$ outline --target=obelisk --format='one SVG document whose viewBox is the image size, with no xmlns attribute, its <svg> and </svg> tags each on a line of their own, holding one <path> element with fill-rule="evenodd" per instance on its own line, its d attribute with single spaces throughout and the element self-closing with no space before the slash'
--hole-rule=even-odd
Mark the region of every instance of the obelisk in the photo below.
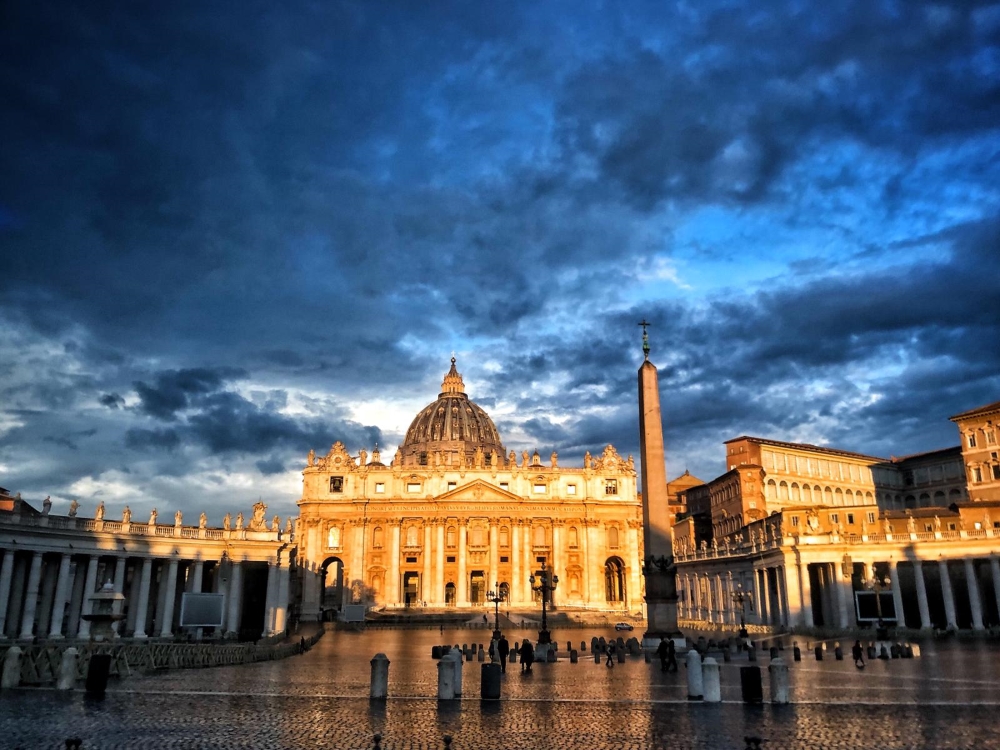
<svg viewBox="0 0 1000 750">
<path fill-rule="evenodd" d="M 663 433 L 657 370 L 649 360 L 650 349 L 647 328 L 650 324 L 644 320 L 640 325 L 643 329 L 643 344 L 644 360 L 638 372 L 640 445 L 642 472 L 641 484 L 643 515 L 645 598 L 647 605 L 647 629 L 643 637 L 647 645 L 654 645 L 662 637 L 674 638 L 680 636 L 677 621 L 676 573 L 672 551 L 672 531 L 668 504 Z"/>
</svg>

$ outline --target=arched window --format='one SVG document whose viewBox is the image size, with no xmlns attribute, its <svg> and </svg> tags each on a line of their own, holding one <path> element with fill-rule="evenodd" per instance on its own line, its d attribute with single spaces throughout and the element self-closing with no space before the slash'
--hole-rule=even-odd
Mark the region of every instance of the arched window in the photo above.
<svg viewBox="0 0 1000 750">
<path fill-rule="evenodd" d="M 505 548 L 509 547 L 509 528 L 505 526 L 501 526 L 499 533 L 499 544 L 501 548 Z"/>
<path fill-rule="evenodd" d="M 448 526 L 446 534 L 446 546 L 449 548 L 454 548 L 457 543 L 457 529 L 453 526 Z"/>
<path fill-rule="evenodd" d="M 841 506 L 845 505 L 844 504 L 844 498 L 843 493 L 840 488 L 837 488 L 834 493 L 834 504 Z"/>
<path fill-rule="evenodd" d="M 579 593 L 580 589 L 580 578 L 578 574 L 574 572 L 570 574 L 570 589 L 571 593 Z"/>
<path fill-rule="evenodd" d="M 854 494 L 852 490 L 848 489 L 845 493 L 845 499 L 847 505 L 854 505 L 855 503 Z M 860 500 L 859 503 L 860 505 Z"/>
<path fill-rule="evenodd" d="M 800 503 L 802 500 L 802 498 L 799 485 L 796 483 L 791 483 L 791 500 L 796 503 Z"/>
<path fill-rule="evenodd" d="M 373 531 L 373 539 L 372 544 L 373 548 L 383 548 L 383 530 L 381 526 L 376 526 Z"/>
<path fill-rule="evenodd" d="M 418 546 L 418 529 L 414 524 L 407 527 L 406 538 L 406 546 L 410 547 L 414 547 Z"/>
<path fill-rule="evenodd" d="M 625 598 L 625 593 L 624 568 L 622 562 L 616 558 L 612 558 L 607 561 L 605 565 L 606 601 L 611 602 L 623 602 Z"/>
<path fill-rule="evenodd" d="M 339 548 L 341 544 L 341 530 L 339 526 L 333 526 L 328 529 L 327 547 L 332 548 Z"/>
<path fill-rule="evenodd" d="M 570 527 L 568 531 L 568 545 L 570 549 L 574 549 L 578 548 L 579 544 L 579 538 L 578 531 L 576 527 Z"/>
<path fill-rule="evenodd" d="M 777 486 L 774 480 L 768 480 L 766 487 L 766 499 L 769 501 L 775 501 L 777 498 Z"/>
<path fill-rule="evenodd" d="M 617 527 L 612 526 L 607 529 L 608 547 L 611 549 L 617 549 L 619 546 L 619 532 Z"/>
<path fill-rule="evenodd" d="M 824 500 L 827 505 L 834 505 L 834 499 L 832 490 L 829 486 L 824 489 Z"/>
<path fill-rule="evenodd" d="M 789 498 L 789 492 L 787 483 L 783 480 L 779 485 L 779 499 L 784 502 L 787 502 Z"/>
</svg>

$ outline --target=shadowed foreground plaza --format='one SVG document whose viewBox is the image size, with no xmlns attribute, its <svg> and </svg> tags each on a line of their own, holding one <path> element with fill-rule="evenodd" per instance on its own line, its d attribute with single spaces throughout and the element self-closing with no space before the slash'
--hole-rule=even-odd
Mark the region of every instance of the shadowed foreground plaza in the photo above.
<svg viewBox="0 0 1000 750">
<path fill-rule="evenodd" d="M 1000 645 L 984 642 L 925 644 L 921 658 L 870 663 L 862 672 L 846 661 L 804 659 L 791 665 L 792 705 L 747 707 L 740 703 L 739 672 L 744 656 L 722 666 L 723 704 L 687 703 L 684 667 L 679 674 L 662 674 L 657 666 L 632 657 L 610 669 L 583 657 L 579 663 L 536 664 L 531 675 L 521 675 L 517 664 L 507 669 L 501 702 L 483 705 L 479 699 L 479 662 L 465 663 L 463 700 L 440 705 L 436 699 L 436 662 L 429 657 L 430 646 L 443 640 L 460 643 L 485 640 L 488 631 L 388 631 L 328 633 L 309 654 L 284 660 L 244 666 L 137 676 L 112 684 L 104 701 L 88 701 L 80 691 L 8 690 L 0 699 L 0 728 L 4 747 L 57 748 L 67 736 L 81 737 L 86 748 L 367 748 L 375 731 L 384 735 L 383 748 L 441 748 L 443 735 L 451 734 L 454 748 L 743 748 L 745 734 L 762 736 L 767 748 L 964 748 L 1000 746 L 1000 720 L 997 715 Z M 368 701 L 369 659 L 379 650 L 390 658 L 390 698 L 382 703 Z M 612 633 L 571 630 L 554 633 L 563 649 L 566 643 Z M 767 657 L 760 659 L 767 697 Z"/>
</svg>

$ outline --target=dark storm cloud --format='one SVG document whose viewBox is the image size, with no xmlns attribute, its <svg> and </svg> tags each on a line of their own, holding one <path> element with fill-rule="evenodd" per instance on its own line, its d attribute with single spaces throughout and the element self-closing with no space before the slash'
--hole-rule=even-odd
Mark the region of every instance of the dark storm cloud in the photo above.
<svg viewBox="0 0 1000 750">
<path fill-rule="evenodd" d="M 116 393 L 107 393 L 100 396 L 99 400 L 101 404 L 109 408 L 114 409 L 123 408 L 125 405 L 125 399 Z"/>
<path fill-rule="evenodd" d="M 160 373 L 156 378 L 152 386 L 140 381 L 134 384 L 136 392 L 140 400 L 139 411 L 149 416 L 168 421 L 176 418 L 178 412 L 184 410 L 193 402 L 197 402 L 200 397 L 218 390 L 227 381 L 246 376 L 245 371 L 228 368 L 213 369 L 203 368 L 194 368 Z"/>
</svg>

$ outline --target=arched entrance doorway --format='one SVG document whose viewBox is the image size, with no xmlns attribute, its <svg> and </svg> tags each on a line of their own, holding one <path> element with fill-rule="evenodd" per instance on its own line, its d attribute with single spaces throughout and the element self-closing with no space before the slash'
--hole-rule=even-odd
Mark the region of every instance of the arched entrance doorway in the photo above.
<svg viewBox="0 0 1000 750">
<path fill-rule="evenodd" d="M 620 604 L 624 605 L 626 594 L 624 568 L 624 563 L 619 557 L 612 557 L 607 560 L 605 566 L 606 602 L 611 603 Z"/>
<path fill-rule="evenodd" d="M 445 602 L 446 606 L 452 607 L 456 605 L 456 588 L 454 583 L 449 582 L 445 587 Z"/>
<path fill-rule="evenodd" d="M 338 557 L 330 557 L 324 561 L 320 571 L 321 589 L 321 600 L 320 605 L 321 619 L 325 621 L 335 620 L 344 602 L 345 587 L 343 562 Z"/>
</svg>

